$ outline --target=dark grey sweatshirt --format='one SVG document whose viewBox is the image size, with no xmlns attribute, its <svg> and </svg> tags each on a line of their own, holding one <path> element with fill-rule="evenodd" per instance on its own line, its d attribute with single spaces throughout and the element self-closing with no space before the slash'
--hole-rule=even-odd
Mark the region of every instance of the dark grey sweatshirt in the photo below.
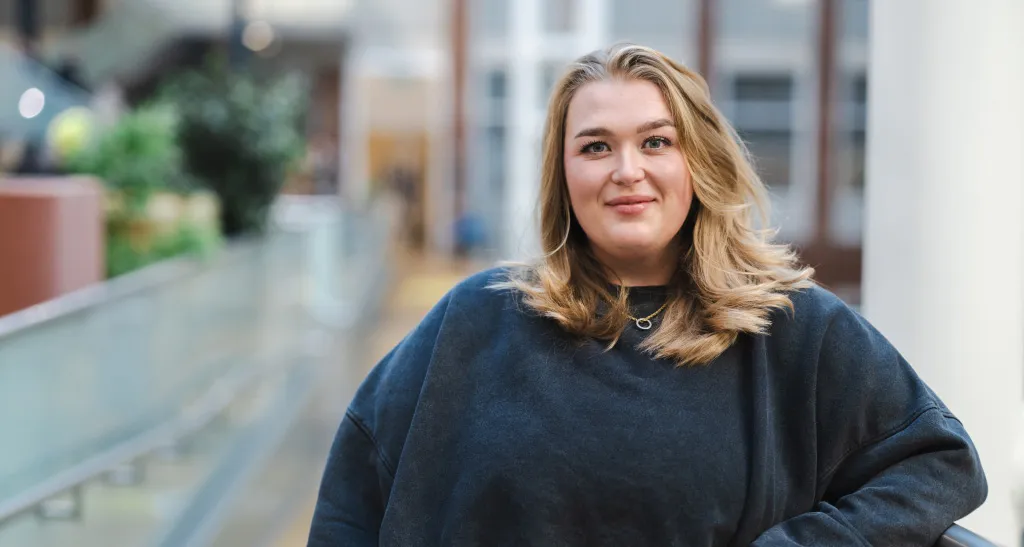
<svg viewBox="0 0 1024 547">
<path fill-rule="evenodd" d="M 817 546 L 931 546 L 947 526 L 982 504 L 987 487 L 975 449 L 961 424 L 880 333 L 828 291 L 817 287 L 792 294 L 796 312 L 776 312 L 768 335 L 745 335 L 709 365 L 680 368 L 636 350 L 645 333 L 630 325 L 618 346 L 606 352 L 604 342 L 580 340 L 523 307 L 515 294 L 486 288 L 503 272 L 490 269 L 463 282 L 442 299 L 415 330 L 379 363 L 359 390 L 341 424 L 325 470 L 309 541 L 309 546 Z M 631 303 L 638 314 L 652 313 L 665 299 L 664 288 L 634 288 Z"/>
</svg>

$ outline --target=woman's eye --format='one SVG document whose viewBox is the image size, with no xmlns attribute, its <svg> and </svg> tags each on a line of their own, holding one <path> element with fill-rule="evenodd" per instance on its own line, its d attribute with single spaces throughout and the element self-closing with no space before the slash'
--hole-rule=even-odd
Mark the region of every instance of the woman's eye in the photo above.
<svg viewBox="0 0 1024 547">
<path fill-rule="evenodd" d="M 610 150 L 607 144 L 603 142 L 594 142 L 585 145 L 581 150 L 584 154 L 595 154 L 604 153 Z"/>
<path fill-rule="evenodd" d="M 659 149 L 666 148 L 671 146 L 671 142 L 667 139 L 663 137 L 651 137 L 644 142 L 644 147 L 652 149 Z"/>
</svg>

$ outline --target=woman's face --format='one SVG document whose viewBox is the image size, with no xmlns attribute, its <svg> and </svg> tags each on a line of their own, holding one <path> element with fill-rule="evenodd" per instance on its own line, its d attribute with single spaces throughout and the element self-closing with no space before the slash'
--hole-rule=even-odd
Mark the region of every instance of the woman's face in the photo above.
<svg viewBox="0 0 1024 547">
<path fill-rule="evenodd" d="M 693 197 L 691 178 L 671 113 L 659 88 L 648 81 L 616 79 L 589 83 L 578 89 L 568 108 L 564 149 L 564 167 L 572 208 L 598 259 L 607 264 L 638 260 L 644 262 L 664 256 L 686 220 Z"/>
</svg>

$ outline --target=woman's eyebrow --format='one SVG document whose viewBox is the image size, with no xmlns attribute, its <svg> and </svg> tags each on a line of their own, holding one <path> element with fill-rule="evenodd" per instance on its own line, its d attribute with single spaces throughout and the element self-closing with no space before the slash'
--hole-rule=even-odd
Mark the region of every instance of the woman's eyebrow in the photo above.
<svg viewBox="0 0 1024 547">
<path fill-rule="evenodd" d="M 593 128 L 586 128 L 577 133 L 574 138 L 589 137 L 607 137 L 612 135 L 611 131 L 606 128 L 602 127 L 597 127 Z"/>
<path fill-rule="evenodd" d="M 637 134 L 643 133 L 664 127 L 674 127 L 674 122 L 671 120 L 662 118 L 640 125 L 637 129 Z"/>
<path fill-rule="evenodd" d="M 674 122 L 666 118 L 662 118 L 639 125 L 637 129 L 637 134 L 643 133 L 664 127 L 674 127 Z M 611 131 L 603 127 L 584 128 L 576 134 L 574 138 L 589 137 L 607 137 L 612 135 Z"/>
</svg>

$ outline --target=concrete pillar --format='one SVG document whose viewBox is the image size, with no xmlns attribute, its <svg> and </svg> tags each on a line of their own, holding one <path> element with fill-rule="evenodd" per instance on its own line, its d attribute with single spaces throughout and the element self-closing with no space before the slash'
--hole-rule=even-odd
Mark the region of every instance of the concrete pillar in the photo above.
<svg viewBox="0 0 1024 547">
<path fill-rule="evenodd" d="M 539 47 L 541 40 L 541 0 L 517 0 L 509 3 L 508 69 L 506 175 L 504 191 L 505 223 L 502 246 L 504 256 L 511 259 L 521 259 L 534 256 L 539 250 L 536 220 L 540 217 L 535 211 L 539 186 L 540 141 L 542 120 L 538 116 L 541 95 Z"/>
<path fill-rule="evenodd" d="M 894 343 L 965 424 L 980 452 L 990 487 L 988 502 L 962 523 L 999 544 L 1017 545 L 1021 538 L 1011 502 L 1012 454 L 1022 406 L 1022 368 L 1024 361 L 1024 279 L 1022 228 L 1024 205 L 1024 3 L 1019 0 L 906 0 L 871 3 L 868 163 L 864 291 L 864 313 Z"/>
</svg>

